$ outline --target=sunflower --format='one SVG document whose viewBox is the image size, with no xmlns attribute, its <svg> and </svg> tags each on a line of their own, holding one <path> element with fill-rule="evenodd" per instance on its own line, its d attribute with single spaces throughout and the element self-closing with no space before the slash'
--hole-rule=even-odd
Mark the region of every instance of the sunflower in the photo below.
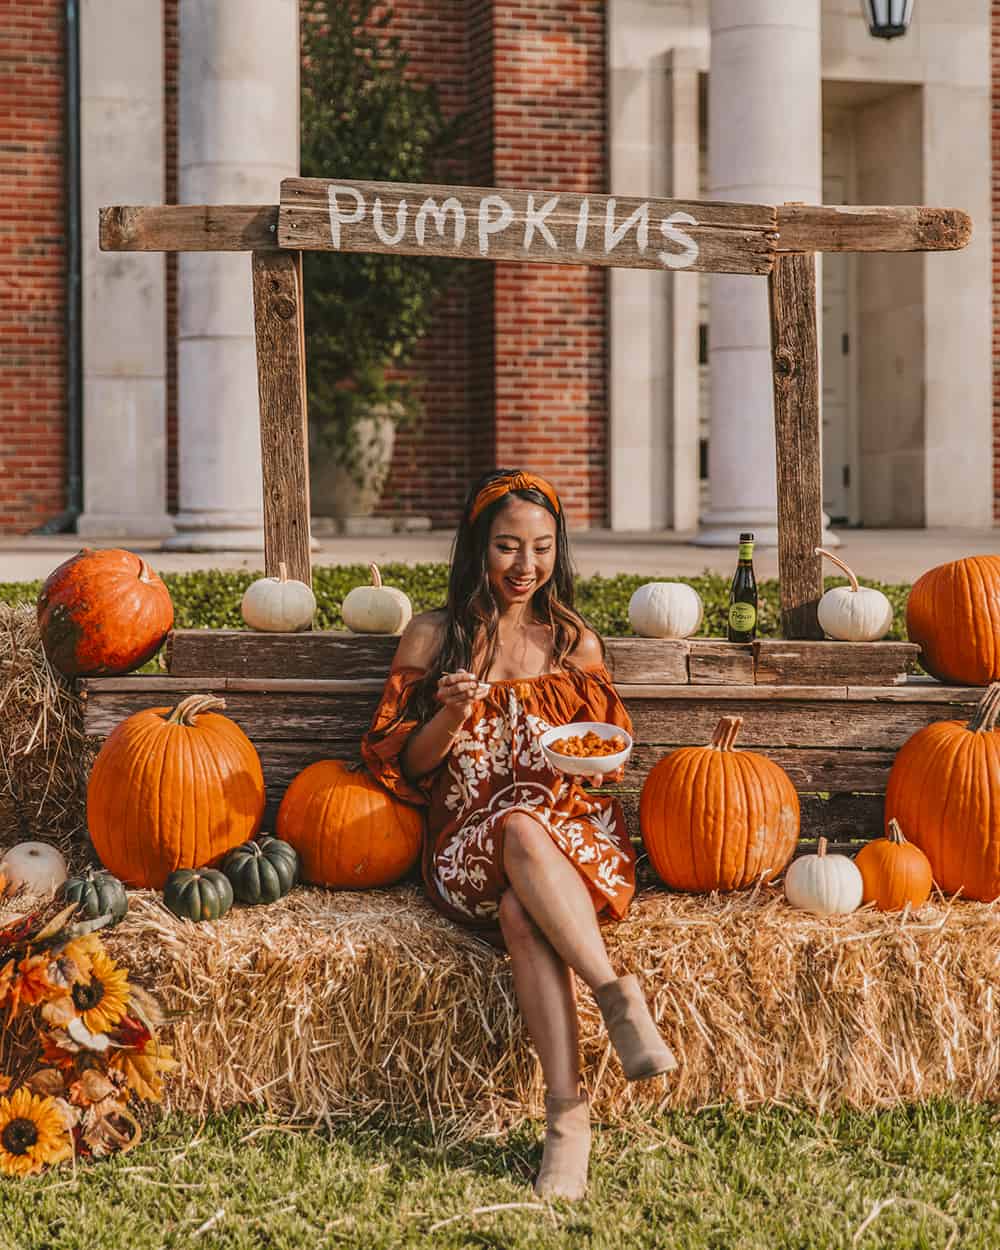
<svg viewBox="0 0 1000 1250">
<path fill-rule="evenodd" d="M 35 1096 L 27 1088 L 21 1087 L 10 1098 L 0 1097 L 0 1170 L 10 1175 L 26 1175 L 41 1171 L 46 1164 L 57 1163 L 71 1156 L 73 1151 L 71 1137 L 64 1117 L 52 1098 Z"/>
<path fill-rule="evenodd" d="M 92 954 L 89 978 L 74 983 L 69 995 L 76 1013 L 82 1020 L 87 1029 L 93 1034 L 105 1033 L 126 1015 L 129 1000 L 130 988 L 126 970 L 118 966 L 100 949 Z"/>
<path fill-rule="evenodd" d="M 90 971 L 95 955 L 105 953 L 100 939 L 96 934 L 92 933 L 71 939 L 62 949 L 62 957 L 72 960 L 76 965 L 81 975 L 86 975 Z"/>
</svg>

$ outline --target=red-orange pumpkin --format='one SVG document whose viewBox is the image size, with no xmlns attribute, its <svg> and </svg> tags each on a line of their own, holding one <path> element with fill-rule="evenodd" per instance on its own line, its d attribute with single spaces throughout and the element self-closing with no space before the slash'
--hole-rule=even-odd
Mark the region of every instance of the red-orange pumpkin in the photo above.
<svg viewBox="0 0 1000 1250">
<path fill-rule="evenodd" d="M 777 877 L 790 860 L 798 840 L 800 824 L 799 798 L 789 777 L 779 765 L 757 753 L 732 749 L 743 718 L 726 716 L 719 721 L 710 745 L 677 749 L 658 762 L 647 776 L 640 800 L 640 821 L 643 840 L 654 868 L 668 886 L 691 891 L 733 890 Z"/>
<path fill-rule="evenodd" d="M 900 911 L 908 904 L 912 907 L 920 907 L 929 897 L 932 886 L 932 871 L 930 863 L 923 851 L 905 839 L 898 821 L 894 818 L 889 819 L 886 837 L 874 840 L 866 844 L 855 858 L 855 863 L 861 874 L 863 883 L 863 903 L 873 902 L 879 911 Z"/>
<path fill-rule="evenodd" d="M 415 863 L 422 847 L 425 820 L 420 810 L 397 800 L 364 771 L 355 769 L 340 761 L 325 760 L 313 763 L 295 777 L 283 797 L 276 820 L 276 835 L 291 844 L 299 854 L 301 879 L 309 882 L 341 888 L 364 888 L 388 885 L 400 879 Z"/>
<path fill-rule="evenodd" d="M 896 756 L 887 785 L 885 811 L 905 828 L 908 838 L 928 856 L 936 884 L 948 895 L 961 891 L 966 898 L 989 902 L 1000 896 L 1000 732 L 996 731 L 1000 708 L 1000 683 L 994 683 L 986 691 L 968 724 L 955 720 L 935 723 L 918 731 L 905 743 Z"/>
<path fill-rule="evenodd" d="M 233 847 L 251 839 L 259 829 L 265 805 L 265 788 L 257 750 L 237 724 L 218 712 L 226 706 L 223 700 L 211 695 L 191 695 L 174 707 L 142 710 L 120 723 L 106 739 L 92 767 L 87 794 L 87 820 L 94 847 L 105 867 L 130 885 L 161 889 L 170 873 L 178 869 L 195 869 L 214 863 Z"/>
<path fill-rule="evenodd" d="M 45 581 L 37 602 L 39 629 L 44 650 L 51 664 L 67 676 L 123 674 L 139 667 L 156 653 L 173 625 L 173 607 L 167 587 L 140 556 L 122 549 L 83 550 L 56 568 Z"/>
<path fill-rule="evenodd" d="M 921 664 L 939 680 L 961 684 L 984 685 L 1000 679 L 1000 556 L 977 556 L 957 560 L 937 567 L 922 575 L 912 587 L 907 604 L 907 629 L 910 640 L 921 645 Z"/>
</svg>

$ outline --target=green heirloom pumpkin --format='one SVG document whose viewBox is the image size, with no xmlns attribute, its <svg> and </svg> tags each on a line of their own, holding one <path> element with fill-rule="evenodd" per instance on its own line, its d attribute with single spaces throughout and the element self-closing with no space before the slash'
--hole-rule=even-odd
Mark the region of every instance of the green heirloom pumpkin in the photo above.
<svg viewBox="0 0 1000 1250">
<path fill-rule="evenodd" d="M 88 870 L 83 876 L 67 878 L 62 891 L 65 901 L 79 904 L 83 918 L 94 919 L 108 914 L 112 917 L 111 926 L 119 924 L 128 912 L 128 901 L 125 889 L 121 881 L 107 870 Z"/>
<path fill-rule="evenodd" d="M 238 900 L 250 904 L 273 903 L 288 893 L 298 878 L 298 854 L 289 842 L 265 834 L 258 839 L 244 843 L 232 849 L 222 862 L 221 869 L 228 879 Z"/>
<path fill-rule="evenodd" d="M 198 869 L 177 869 L 169 875 L 164 886 L 163 897 L 166 907 L 176 916 L 194 921 L 218 919 L 229 911 L 233 903 L 233 891 L 228 879 L 223 873 L 215 869 L 202 868 Z"/>
</svg>

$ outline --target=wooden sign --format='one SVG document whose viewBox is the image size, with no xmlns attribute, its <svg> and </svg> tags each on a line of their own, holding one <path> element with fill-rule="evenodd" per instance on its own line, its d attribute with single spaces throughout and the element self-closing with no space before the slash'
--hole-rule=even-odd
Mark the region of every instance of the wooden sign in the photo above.
<svg viewBox="0 0 1000 1250">
<path fill-rule="evenodd" d="M 292 249 L 446 256 L 488 260 L 554 264 L 574 264 L 764 275 L 770 271 L 777 237 L 775 207 L 747 204 L 582 195 L 550 190 L 522 190 L 320 179 L 287 179 L 282 182 L 278 226 L 278 245 Z"/>
</svg>

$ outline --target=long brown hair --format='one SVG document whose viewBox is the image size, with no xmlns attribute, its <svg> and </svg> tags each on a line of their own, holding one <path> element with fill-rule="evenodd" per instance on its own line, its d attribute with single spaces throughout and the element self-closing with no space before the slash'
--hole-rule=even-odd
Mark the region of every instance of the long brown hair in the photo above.
<svg viewBox="0 0 1000 1250">
<path fill-rule="evenodd" d="M 499 645 L 499 610 L 489 578 L 488 563 L 489 535 L 494 518 L 512 496 L 540 506 L 552 515 L 556 524 L 556 555 L 551 577 L 532 594 L 532 608 L 535 619 L 552 627 L 554 668 L 574 667 L 571 656 L 588 627 L 574 607 L 573 571 L 563 510 L 557 507 L 535 486 L 512 490 L 483 509 L 474 522 L 468 521 L 472 505 L 480 491 L 492 482 L 517 470 L 496 469 L 483 476 L 469 490 L 452 549 L 445 626 L 440 647 L 426 674 L 414 686 L 406 713 L 426 722 L 438 709 L 435 694 L 441 674 L 465 668 L 484 680 L 493 665 Z"/>
</svg>

